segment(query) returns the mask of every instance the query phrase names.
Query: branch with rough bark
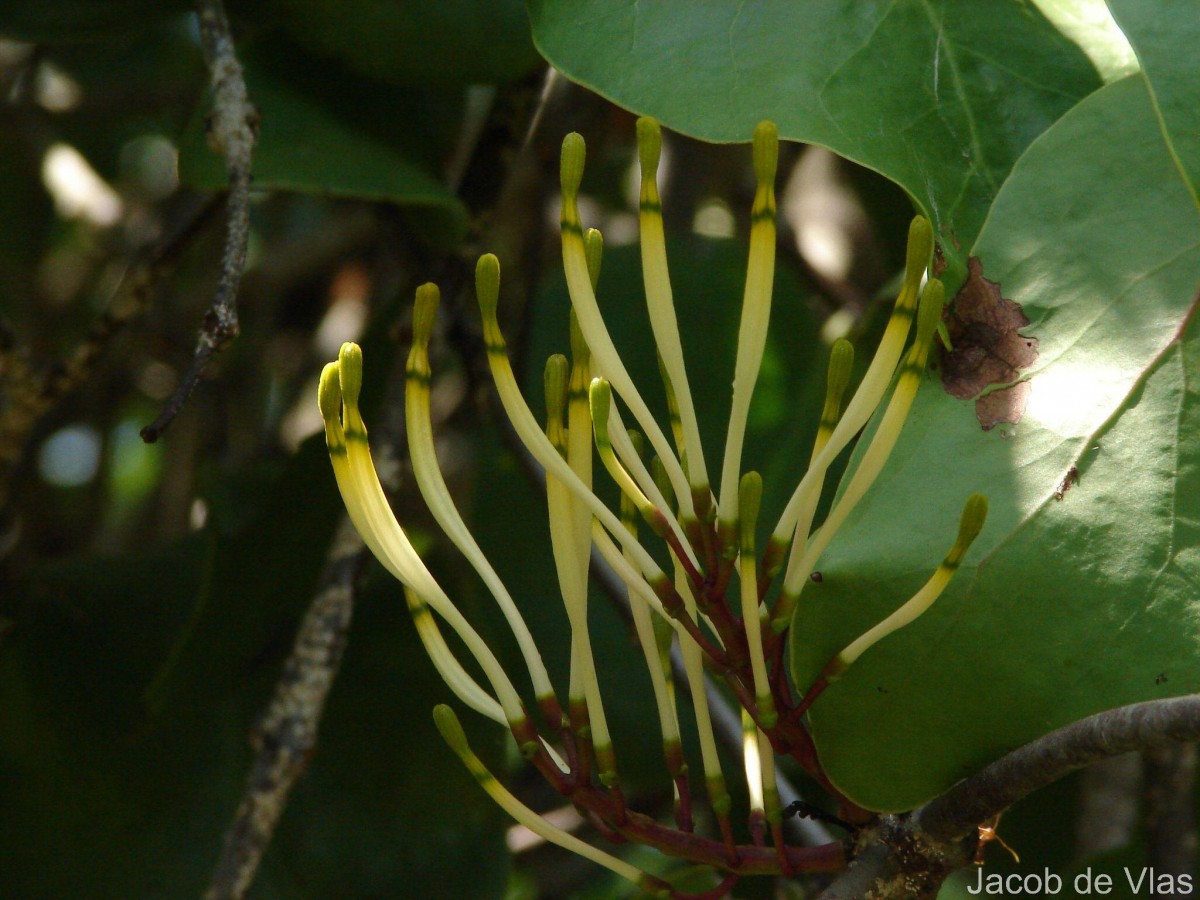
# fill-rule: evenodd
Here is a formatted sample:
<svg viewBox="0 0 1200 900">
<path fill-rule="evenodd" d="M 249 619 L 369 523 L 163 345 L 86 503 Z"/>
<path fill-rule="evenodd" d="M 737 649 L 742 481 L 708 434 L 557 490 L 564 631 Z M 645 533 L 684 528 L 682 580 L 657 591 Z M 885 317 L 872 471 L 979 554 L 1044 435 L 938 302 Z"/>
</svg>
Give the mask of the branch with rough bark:
<svg viewBox="0 0 1200 900">
<path fill-rule="evenodd" d="M 879 823 L 860 833 L 853 864 L 821 896 L 821 900 L 848 900 L 855 897 L 894 898 L 934 897 L 947 875 L 972 863 L 980 826 L 1029 794 L 1089 764 L 1127 752 L 1162 748 L 1200 741 L 1200 694 L 1135 704 L 1100 713 L 1060 728 L 1002 757 L 911 814 L 881 817 Z"/>
<path fill-rule="evenodd" d="M 980 823 L 1000 813 L 1025 796 L 1090 763 L 1126 752 L 1200 741 L 1200 694 L 1135 704 L 1100 713 L 1058 729 L 1006 755 L 927 804 L 917 815 L 923 830 L 937 839 L 952 840 L 972 833 Z"/>
<path fill-rule="evenodd" d="M 237 292 L 245 265 L 249 231 L 249 201 L 252 156 L 258 129 L 258 112 L 249 99 L 242 68 L 237 58 L 228 20 L 221 0 L 196 0 L 203 54 L 210 72 L 214 107 L 209 119 L 209 140 L 225 156 L 229 185 L 227 201 L 227 228 L 220 273 L 213 302 L 203 321 L 192 363 L 157 418 L 140 432 L 147 444 L 155 442 L 176 417 L 198 382 L 210 359 L 238 334 Z"/>
<path fill-rule="evenodd" d="M 362 541 L 345 516 L 333 542 L 315 597 L 304 618 L 270 704 L 252 738 L 256 753 L 243 798 L 227 834 L 209 887 L 204 896 L 208 900 L 235 900 L 246 895 L 284 810 L 293 785 L 305 769 L 317 742 L 318 728 L 330 689 L 334 683 L 346 643 L 354 606 L 353 580 L 362 559 Z"/>
</svg>

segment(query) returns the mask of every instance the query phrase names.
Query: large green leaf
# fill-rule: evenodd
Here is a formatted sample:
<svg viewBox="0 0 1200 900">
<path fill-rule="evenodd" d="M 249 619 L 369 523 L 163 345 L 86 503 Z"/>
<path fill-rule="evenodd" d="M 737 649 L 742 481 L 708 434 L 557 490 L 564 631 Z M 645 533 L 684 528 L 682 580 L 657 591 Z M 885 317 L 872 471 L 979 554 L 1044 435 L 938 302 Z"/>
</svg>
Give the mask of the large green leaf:
<svg viewBox="0 0 1200 900">
<path fill-rule="evenodd" d="M 860 803 L 879 809 L 909 809 L 997 756 L 1061 724 L 1124 703 L 1200 690 L 1195 661 L 1200 638 L 1196 517 L 1199 335 L 1181 324 L 1200 285 L 1200 217 L 1164 143 L 1144 80 L 1135 75 L 1102 89 L 1075 108 L 1030 147 L 1002 188 L 975 248 L 986 274 L 1022 305 L 1041 344 L 1027 413 L 1019 425 L 982 432 L 969 405 L 948 397 L 932 375 L 919 395 L 908 427 L 877 485 L 820 563 L 824 583 L 809 586 L 793 623 L 794 676 L 805 685 L 834 652 L 902 602 L 929 574 L 952 541 L 958 505 L 974 490 L 990 495 L 992 515 L 960 573 L 930 613 L 865 654 L 812 708 L 812 723 L 824 765 L 835 783 Z M 1073 464 L 1081 482 L 1057 501 L 1055 491 Z"/>
<path fill-rule="evenodd" d="M 1200 205 L 1200 131 L 1197 127 L 1196 96 L 1196 70 L 1190 48 L 1194 48 L 1200 40 L 1200 21 L 1195 4 L 1184 0 L 1157 0 L 1151 3 L 1140 0 L 1108 0 L 1108 5 L 1132 44 L 1148 83 L 1167 143 L 1196 201 Z"/>
<path fill-rule="evenodd" d="M 701 4 L 599 0 L 529 0 L 535 42 L 544 55 L 568 76 L 631 109 L 658 117 L 670 128 L 712 141 L 746 141 L 759 119 L 775 119 L 784 138 L 822 144 L 895 180 L 932 216 L 949 260 L 959 262 L 976 237 L 987 209 L 1017 158 L 1033 139 L 1101 82 L 1089 59 L 1029 4 L 1010 0 L 844 0 L 834 3 L 799 3 L 782 0 L 752 4 L 721 0 Z"/>
<path fill-rule="evenodd" d="M 424 90 L 401 90 L 363 79 L 331 66 L 322 67 L 302 54 L 257 46 L 243 54 L 249 97 L 260 112 L 261 125 L 252 165 L 254 188 L 383 201 L 421 209 L 441 236 L 460 236 L 465 226 L 465 208 L 437 175 L 437 169 L 453 138 L 458 102 L 455 97 Z M 203 97 L 180 141 L 180 178 L 190 185 L 219 191 L 228 185 L 224 158 L 207 145 L 205 124 L 212 102 Z"/>
<path fill-rule="evenodd" d="M 1104 0 L 1032 0 L 1038 9 L 1061 31 L 1079 45 L 1096 67 L 1106 82 L 1113 81 L 1138 71 L 1138 61 L 1125 35 L 1114 20 Z"/>
<path fill-rule="evenodd" d="M 231 5 L 237 14 L 265 25 L 278 25 L 315 56 L 335 61 L 367 76 L 397 85 L 426 87 L 431 84 L 453 86 L 510 81 L 528 73 L 540 61 L 529 37 L 529 24 L 521 0 L 319 0 L 274 0 L 269 5 L 253 0 L 242 0 Z"/>
</svg>

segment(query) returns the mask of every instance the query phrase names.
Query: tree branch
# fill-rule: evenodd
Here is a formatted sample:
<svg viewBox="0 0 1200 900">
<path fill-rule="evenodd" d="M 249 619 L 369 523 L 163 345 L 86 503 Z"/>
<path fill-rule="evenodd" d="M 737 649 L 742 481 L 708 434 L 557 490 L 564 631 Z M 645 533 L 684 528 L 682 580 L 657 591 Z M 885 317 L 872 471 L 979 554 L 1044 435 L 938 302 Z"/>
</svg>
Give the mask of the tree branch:
<svg viewBox="0 0 1200 900">
<path fill-rule="evenodd" d="M 327 697 L 336 677 L 346 643 L 354 605 L 353 581 L 361 561 L 363 544 L 347 517 L 343 517 L 329 554 L 318 591 L 303 620 L 271 702 L 252 738 L 257 753 L 243 798 L 226 836 L 205 900 L 235 900 L 244 896 L 250 887 L 286 805 L 292 786 L 303 772 L 316 743 L 319 724 Z"/>
<path fill-rule="evenodd" d="M 1135 704 L 1100 713 L 1058 729 L 1006 755 L 929 803 L 916 814 L 923 831 L 940 840 L 953 840 L 971 834 L 981 823 L 1006 809 L 1022 797 L 1090 763 L 1125 752 L 1164 746 L 1172 743 L 1200 741 L 1200 694 Z"/>
<path fill-rule="evenodd" d="M 228 20 L 221 0 L 196 0 L 203 53 L 211 74 L 214 108 L 208 123 L 210 141 L 225 155 L 229 186 L 227 205 L 227 229 L 220 274 L 212 305 L 203 321 L 192 363 L 157 418 L 140 432 L 146 443 L 154 443 L 179 413 L 211 358 L 238 334 L 237 291 L 245 264 L 249 230 L 249 198 L 252 156 L 258 128 L 258 112 L 249 100 L 242 68 L 236 56 Z"/>
<path fill-rule="evenodd" d="M 1061 728 L 1002 757 L 913 813 L 900 816 L 882 816 L 876 825 L 861 832 L 852 864 L 818 899 L 841 900 L 869 895 L 880 900 L 934 896 L 947 875 L 971 863 L 978 840 L 978 827 L 1030 793 L 1088 764 L 1123 753 L 1200 741 L 1200 694 L 1135 704 L 1100 713 Z"/>
</svg>

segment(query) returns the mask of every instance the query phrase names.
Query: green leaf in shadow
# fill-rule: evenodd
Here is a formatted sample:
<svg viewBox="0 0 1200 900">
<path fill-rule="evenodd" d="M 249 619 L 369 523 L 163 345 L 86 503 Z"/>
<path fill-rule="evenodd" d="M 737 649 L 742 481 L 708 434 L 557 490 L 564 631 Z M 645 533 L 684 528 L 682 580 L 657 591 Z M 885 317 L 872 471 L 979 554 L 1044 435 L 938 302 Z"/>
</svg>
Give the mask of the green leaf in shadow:
<svg viewBox="0 0 1200 900">
<path fill-rule="evenodd" d="M 388 202 L 424 211 L 426 224 L 446 242 L 460 237 L 466 226 L 466 209 L 434 172 L 447 137 L 446 124 L 458 102 L 441 94 L 413 90 L 401 91 L 330 69 L 316 86 L 302 70 L 316 63 L 300 58 L 284 63 L 261 52 L 244 54 L 248 92 L 261 117 L 260 132 L 252 163 L 253 183 L 256 188 Z M 180 180 L 195 187 L 221 191 L 228 185 L 224 158 L 208 146 L 204 131 L 211 100 L 204 98 L 180 140 Z"/>
</svg>

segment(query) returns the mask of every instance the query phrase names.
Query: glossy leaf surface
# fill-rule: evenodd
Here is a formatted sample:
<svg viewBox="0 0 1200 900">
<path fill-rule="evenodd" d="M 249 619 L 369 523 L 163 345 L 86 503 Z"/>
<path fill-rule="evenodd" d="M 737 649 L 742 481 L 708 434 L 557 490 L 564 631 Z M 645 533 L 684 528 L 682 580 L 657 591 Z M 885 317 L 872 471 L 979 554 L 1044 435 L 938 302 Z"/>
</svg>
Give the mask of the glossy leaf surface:
<svg viewBox="0 0 1200 900">
<path fill-rule="evenodd" d="M 927 377 L 905 433 L 876 486 L 820 563 L 824 582 L 809 586 L 793 627 L 794 671 L 805 685 L 829 656 L 895 607 L 924 581 L 952 542 L 958 506 L 974 490 L 990 495 L 990 520 L 949 589 L 925 617 L 867 653 L 813 708 L 813 725 L 830 777 L 859 801 L 883 809 L 908 809 L 1006 751 L 1074 719 L 1120 704 L 1200 690 L 1193 663 L 1200 638 L 1194 585 L 1199 576 L 1193 503 L 1196 460 L 1194 358 L 1198 347 L 1191 328 L 1180 328 L 1200 285 L 1200 217 L 1161 139 L 1143 79 L 1136 75 L 1105 88 L 1074 109 L 1031 147 L 1003 188 L 975 248 L 987 275 L 1023 306 L 1041 350 L 1026 416 L 1018 425 L 982 432 L 969 405 L 945 395 L 936 376 Z M 1079 484 L 1055 499 L 1071 466 L 1078 468 Z"/>
<path fill-rule="evenodd" d="M 902 184 L 934 222 L 949 258 L 961 264 L 1000 185 L 1028 143 L 1101 82 L 1087 56 L 1028 3 L 967 0 L 914 0 L 805 4 L 780 0 L 750 5 L 727 0 L 702 4 L 612 3 L 607 0 L 529 0 L 535 42 L 544 55 L 565 74 L 638 113 L 654 115 L 669 128 L 711 141 L 745 141 L 764 117 L 778 122 L 781 138 L 821 144 Z"/>
</svg>

